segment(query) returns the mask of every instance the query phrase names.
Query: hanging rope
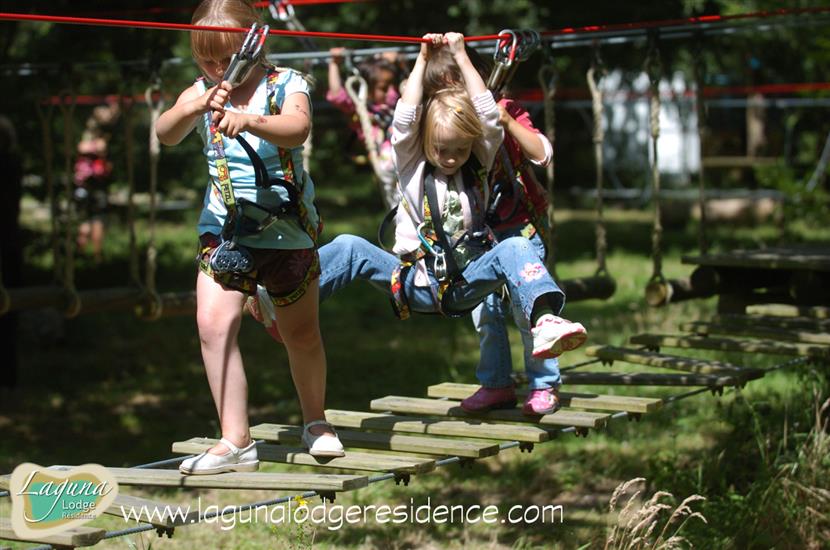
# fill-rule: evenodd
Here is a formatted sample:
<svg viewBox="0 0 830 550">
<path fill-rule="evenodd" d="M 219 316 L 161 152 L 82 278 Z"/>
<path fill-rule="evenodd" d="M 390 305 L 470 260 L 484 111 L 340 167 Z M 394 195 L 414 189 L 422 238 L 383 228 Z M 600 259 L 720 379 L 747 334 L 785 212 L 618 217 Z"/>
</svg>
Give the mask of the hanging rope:
<svg viewBox="0 0 830 550">
<path fill-rule="evenodd" d="M 360 123 L 365 146 L 385 204 L 391 210 L 397 203 L 397 193 L 395 184 L 387 185 L 382 176 L 383 170 L 380 164 L 380 160 L 374 133 L 375 129 L 372 124 L 372 118 L 367 106 L 368 96 L 368 85 L 365 79 L 356 73 L 347 78 L 344 84 L 344 88 L 354 104 Z"/>
<path fill-rule="evenodd" d="M 158 166 L 160 154 L 160 143 L 155 130 L 156 123 L 164 108 L 164 101 L 161 86 L 160 79 L 156 78 L 154 82 L 145 90 L 145 99 L 150 114 L 149 135 L 149 193 L 150 197 L 149 214 L 148 245 L 147 244 L 144 289 L 147 298 L 138 309 L 139 316 L 148 320 L 156 320 L 160 318 L 163 312 L 163 303 L 156 289 L 157 251 L 155 244 L 155 228 L 157 201 L 158 175 Z M 158 100 L 152 99 L 155 94 Z"/>
<path fill-rule="evenodd" d="M 593 139 L 595 163 L 596 185 L 596 237 L 597 275 L 607 275 L 606 255 L 607 251 L 607 240 L 603 209 L 603 189 L 604 185 L 603 176 L 603 143 L 604 139 L 603 120 L 603 96 L 600 84 L 601 79 L 605 76 L 605 69 L 600 54 L 598 44 L 594 44 L 592 63 L 587 72 L 587 80 L 592 99 L 593 123 Z"/>
<path fill-rule="evenodd" d="M 139 287 L 143 286 L 139 267 L 139 255 L 135 227 L 135 205 L 134 196 L 135 192 L 134 145 L 133 131 L 134 127 L 134 102 L 128 89 L 128 94 L 120 94 L 119 107 L 122 113 L 124 124 L 125 155 L 126 175 L 128 187 L 127 216 L 129 243 L 129 272 L 131 283 Z M 126 87 L 130 88 L 129 79 L 125 79 Z"/>
<path fill-rule="evenodd" d="M 50 235 L 53 263 L 53 282 L 57 285 L 62 279 L 62 257 L 58 232 L 58 219 L 60 211 L 54 184 L 54 161 L 55 151 L 52 127 L 56 103 L 49 103 L 45 108 L 40 98 L 36 98 L 35 103 L 36 113 L 41 124 L 42 136 L 42 150 L 44 161 L 44 179 L 50 211 Z M 43 96 L 49 96 L 45 92 Z"/>
<path fill-rule="evenodd" d="M 699 251 L 702 256 L 707 253 L 709 246 L 706 232 L 707 218 L 706 212 L 707 208 L 705 193 L 705 183 L 703 157 L 703 144 L 707 132 L 706 123 L 706 106 L 703 92 L 705 80 L 705 62 L 702 37 L 699 33 L 696 37 L 693 66 L 696 91 L 696 111 L 698 128 L 699 148 L 699 170 L 698 174 L 699 194 L 699 213 L 700 217 L 698 239 Z"/>
<path fill-rule="evenodd" d="M 660 100 L 659 87 L 662 70 L 661 61 L 658 48 L 658 34 L 654 30 L 649 37 L 649 47 L 646 62 L 645 69 L 650 81 L 650 127 L 652 151 L 652 162 L 651 166 L 654 208 L 654 219 L 652 237 L 652 250 L 653 270 L 651 281 L 662 282 L 666 281 L 662 271 L 662 236 L 663 230 L 661 221 L 660 198 L 660 178 L 658 160 L 658 143 L 660 132 L 659 118 L 661 105 Z"/>
<path fill-rule="evenodd" d="M 74 121 L 75 97 L 70 83 L 69 89 L 61 94 L 61 101 L 59 105 L 63 120 L 65 173 L 64 182 L 65 199 L 64 224 L 64 254 L 63 271 L 61 280 L 66 296 L 66 308 L 63 314 L 68 318 L 72 318 L 78 315 L 83 307 L 74 283 L 75 269 L 74 260 L 76 231 L 75 222 L 73 163 L 75 156 Z"/>
<path fill-rule="evenodd" d="M 548 200 L 547 217 L 549 229 L 548 240 L 546 247 L 548 251 L 548 269 L 554 279 L 558 279 L 556 271 L 556 232 L 554 200 L 555 177 L 554 173 L 555 151 L 555 97 L 558 78 L 558 72 L 550 48 L 544 48 L 545 58 L 538 72 L 538 80 L 543 93 L 545 134 L 551 145 L 554 152 L 554 157 L 545 169 Z"/>
</svg>

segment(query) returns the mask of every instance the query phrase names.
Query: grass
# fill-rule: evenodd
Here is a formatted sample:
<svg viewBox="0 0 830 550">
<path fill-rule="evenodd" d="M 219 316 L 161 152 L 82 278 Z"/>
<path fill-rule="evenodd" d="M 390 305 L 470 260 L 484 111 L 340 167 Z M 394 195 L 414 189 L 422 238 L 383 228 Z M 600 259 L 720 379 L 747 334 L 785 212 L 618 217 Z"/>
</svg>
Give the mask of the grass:
<svg viewBox="0 0 830 550">
<path fill-rule="evenodd" d="M 693 506 L 708 522 L 688 521 L 679 535 L 699 548 L 819 548 L 828 543 L 828 445 L 819 408 L 828 395 L 827 367 L 808 366 L 775 373 L 719 398 L 706 394 L 679 402 L 637 422 L 617 421 L 586 439 L 566 435 L 527 454 L 514 449 L 464 468 L 452 466 L 413 479 L 409 488 L 382 482 L 356 492 L 339 495 L 335 504 L 384 505 L 496 505 L 504 514 L 512 505 L 562 505 L 564 521 L 490 525 L 462 523 L 390 525 L 369 521 L 331 531 L 324 526 L 245 524 L 216 523 L 179 528 L 171 540 L 144 534 L 102 542 L 100 548 L 341 548 L 601 548 L 607 541 L 616 517 L 607 511 L 616 486 L 639 477 L 643 494 L 672 493 L 678 503 L 695 494 L 706 498 Z M 21 462 L 126 466 L 168 457 L 172 441 L 217 434 L 215 412 L 204 377 L 194 319 L 187 317 L 144 323 L 127 314 L 87 315 L 68 322 L 46 311 L 21 315 L 20 388 L 0 398 L 0 471 L 7 472 Z M 424 396 L 429 385 L 447 381 L 474 382 L 479 343 L 469 321 L 419 315 L 405 322 L 395 322 L 387 302 L 367 285 L 355 284 L 322 306 L 322 327 L 329 361 L 328 407 L 367 411 L 369 400 L 389 394 Z M 713 298 L 651 310 L 644 305 L 643 289 L 650 275 L 650 214 L 612 208 L 608 210 L 609 268 L 618 283 L 612 299 L 568 304 L 566 315 L 587 325 L 592 343 L 623 345 L 631 335 L 646 331 L 672 332 L 681 321 L 705 319 L 716 311 Z M 251 422 L 297 423 L 301 419 L 284 352 L 251 319 L 245 319 L 240 339 L 249 377 Z M 159 252 L 159 286 L 163 291 L 193 287 L 195 244 L 193 212 L 162 220 L 156 229 Z M 353 183 L 320 191 L 321 208 L 327 220 L 327 239 L 347 231 L 372 239 L 381 215 L 371 188 Z M 592 212 L 558 211 L 558 274 L 566 278 L 594 273 Z M 76 277 L 79 288 L 120 285 L 127 281 L 126 230 L 113 219 L 101 266 L 79 256 Z M 224 506 L 282 496 L 260 491 L 179 491 L 124 488 L 124 492 L 167 502 Z M 664 271 L 670 277 L 689 274 L 680 257 L 696 251 L 696 228 L 692 225 L 666 229 Z M 27 252 L 28 280 L 45 283 L 50 277 L 49 245 L 41 221 L 27 224 L 31 239 Z M 715 227 L 709 232 L 722 249 L 774 241 L 781 234 L 774 225 L 747 228 Z M 774 366 L 781 358 L 700 352 L 687 354 L 755 366 Z M 793 223 L 786 229 L 791 240 L 830 242 L 829 229 Z M 682 389 L 618 387 L 608 392 L 657 396 L 681 393 Z M 101 517 L 93 523 L 111 530 L 126 527 L 119 518 Z M 518 333 L 511 331 L 514 365 L 522 365 Z M 586 359 L 578 350 L 561 361 L 564 367 Z M 307 468 L 267 465 L 266 471 L 313 471 Z M 147 225 L 137 224 L 140 245 L 147 243 Z M 9 499 L 0 499 L 0 516 L 9 516 Z M 614 370 L 644 370 L 640 367 L 614 364 Z"/>
</svg>

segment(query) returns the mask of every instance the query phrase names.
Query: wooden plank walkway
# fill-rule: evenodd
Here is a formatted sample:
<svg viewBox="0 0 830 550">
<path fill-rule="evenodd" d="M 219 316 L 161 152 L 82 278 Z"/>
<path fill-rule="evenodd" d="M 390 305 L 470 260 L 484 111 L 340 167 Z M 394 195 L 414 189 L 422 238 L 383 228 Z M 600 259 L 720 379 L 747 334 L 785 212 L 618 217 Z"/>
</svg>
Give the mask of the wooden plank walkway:
<svg viewBox="0 0 830 550">
<path fill-rule="evenodd" d="M 660 348 L 664 347 L 702 349 L 750 353 L 757 353 L 777 355 L 806 356 L 819 359 L 830 359 L 830 347 L 813 344 L 773 342 L 758 340 L 720 337 L 709 337 L 678 335 L 650 334 L 641 334 L 630 337 L 630 342 L 635 345 L 642 345 L 652 348 Z"/>
<path fill-rule="evenodd" d="M 700 322 L 688 322 L 680 325 L 680 330 L 706 336 L 712 334 L 742 336 L 753 338 L 802 343 L 826 345 L 830 345 L 830 332 L 815 332 L 760 326 L 733 325 L 728 323 Z"/>
<path fill-rule="evenodd" d="M 411 473 L 424 473 L 435 469 L 435 461 L 431 459 L 396 455 L 359 452 L 350 450 L 345 457 L 316 458 L 309 454 L 304 447 L 289 447 L 277 445 L 260 443 L 257 447 L 258 456 L 261 461 L 303 465 L 316 467 L 371 471 L 376 472 Z M 217 444 L 219 440 L 207 438 L 193 438 L 187 441 L 175 442 L 172 447 L 173 453 L 194 454 L 203 452 Z"/>
<path fill-rule="evenodd" d="M 549 426 L 591 428 L 597 429 L 604 427 L 610 415 L 590 412 L 560 410 L 552 414 L 534 417 L 526 416 L 517 408 L 512 409 L 496 410 L 480 413 L 470 413 L 461 408 L 459 401 L 404 397 L 400 396 L 388 396 L 371 401 L 370 407 L 373 411 L 420 414 L 434 416 L 471 417 L 508 421 L 531 423 Z"/>
<path fill-rule="evenodd" d="M 348 447 L 404 452 L 408 452 L 442 456 L 458 456 L 468 458 L 481 458 L 499 453 L 499 445 L 492 442 L 479 442 L 436 437 L 411 436 L 392 433 L 377 433 L 352 430 L 338 430 L 338 436 L 349 453 Z M 261 424 L 251 428 L 251 436 L 255 439 L 262 439 L 279 442 L 292 441 L 299 441 L 303 429 L 297 426 L 273 424 Z"/>
<path fill-rule="evenodd" d="M 636 413 L 646 413 L 655 411 L 662 406 L 662 400 L 658 398 L 650 398 L 610 395 L 603 395 L 588 393 L 560 392 L 559 396 L 563 407 L 570 407 L 591 410 L 601 410 L 618 412 L 622 411 Z M 481 385 L 445 382 L 441 384 L 428 386 L 428 396 L 435 398 L 464 399 L 477 391 Z M 523 397 L 527 394 L 527 390 L 517 389 L 517 395 Z"/>
<path fill-rule="evenodd" d="M 7 518 L 0 518 L 0 539 L 15 541 L 31 542 L 69 548 L 93 546 L 103 539 L 106 533 L 105 529 L 86 527 L 82 526 L 69 529 L 63 532 L 52 535 L 38 537 L 31 539 L 24 539 L 17 536 L 13 530 L 11 524 L 11 520 Z"/>
<path fill-rule="evenodd" d="M 741 377 L 748 379 L 756 379 L 764 376 L 764 371 L 760 369 L 747 368 L 724 362 L 712 360 L 703 360 L 679 356 L 662 354 L 638 349 L 633 349 L 611 346 L 591 346 L 585 349 L 586 355 L 599 358 L 605 363 L 620 361 L 653 367 L 707 375 L 729 375 Z"/>
<path fill-rule="evenodd" d="M 369 483 L 367 477 L 352 475 L 234 472 L 209 475 L 186 476 L 175 470 L 120 468 L 107 467 L 107 470 L 112 473 L 119 485 L 192 488 L 241 489 L 291 490 L 316 491 L 347 491 L 364 487 Z M 10 475 L 0 476 L 0 489 L 8 490 Z M 70 469 L 68 466 L 54 466 L 49 468 L 60 471 Z"/>
<path fill-rule="evenodd" d="M 362 429 L 445 436 L 466 437 L 504 441 L 516 441 L 534 443 L 547 441 L 551 438 L 549 430 L 531 425 L 504 424 L 485 422 L 476 419 L 454 420 L 421 416 L 407 416 L 368 412 L 360 412 L 330 409 L 325 411 L 327 420 L 337 427 Z"/>
</svg>

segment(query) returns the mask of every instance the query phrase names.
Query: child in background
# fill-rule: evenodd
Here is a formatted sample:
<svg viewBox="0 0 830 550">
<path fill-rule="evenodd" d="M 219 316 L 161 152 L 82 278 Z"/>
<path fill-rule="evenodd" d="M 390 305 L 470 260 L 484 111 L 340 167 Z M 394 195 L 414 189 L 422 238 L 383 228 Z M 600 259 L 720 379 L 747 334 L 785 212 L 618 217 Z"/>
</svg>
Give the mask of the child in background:
<svg viewBox="0 0 830 550">
<path fill-rule="evenodd" d="M 520 235 L 530 240 L 541 261 L 546 257 L 544 234 L 547 223 L 546 213 L 548 201 L 544 190 L 535 177 L 529 163 L 544 167 L 552 161 L 552 147 L 548 139 L 534 127 L 528 113 L 519 103 L 501 96 L 498 100 L 499 121 L 505 130 L 504 143 L 496 157 L 490 180 L 491 205 L 496 203 L 487 220 L 499 242 Z M 505 305 L 499 292 L 487 297 L 471 314 L 480 339 L 480 359 L 476 373 L 482 388 L 461 403 L 462 408 L 472 412 L 515 407 L 516 395 L 512 377 L 512 360 L 505 318 Z M 541 359 L 533 355 L 533 338 L 520 304 L 512 301 L 512 314 L 522 337 L 526 373 L 530 391 L 523 407 L 525 414 L 550 414 L 559 408 L 558 386 L 562 383 L 556 358 Z M 458 86 L 463 82 L 461 69 L 447 50 L 437 51 L 428 67 L 424 79 L 425 95 L 430 96 L 449 86 Z M 476 52 L 468 50 L 468 54 L 482 78 L 486 80 L 490 70 Z M 496 201 L 493 195 L 501 195 Z"/>
<path fill-rule="evenodd" d="M 376 176 L 380 182 L 381 190 L 385 204 L 390 209 L 396 205 L 398 200 L 394 165 L 392 157 L 389 128 L 396 103 L 400 96 L 397 85 L 398 68 L 388 57 L 376 57 L 361 64 L 360 73 L 366 79 L 368 87 L 367 109 L 371 115 L 372 131 L 370 138 L 374 141 L 378 155 L 378 163 Z M 328 71 L 328 90 L 325 98 L 349 118 L 349 126 L 361 142 L 365 143 L 365 137 L 355 105 L 345 88 L 340 73 L 340 67 L 344 61 L 345 48 L 334 48 L 329 51 L 331 55 Z"/>
<path fill-rule="evenodd" d="M 105 232 L 104 219 L 108 206 L 108 188 L 111 181 L 112 163 L 107 159 L 109 137 L 107 129 L 113 125 L 119 116 L 118 104 L 113 104 L 95 106 L 91 115 L 87 120 L 81 140 L 77 147 L 77 155 L 74 167 L 74 180 L 75 186 L 74 197 L 79 210 L 80 224 L 78 228 L 77 243 L 79 251 L 86 252 L 88 245 L 92 243 L 93 257 L 99 263 L 102 259 L 103 244 Z"/>
<path fill-rule="evenodd" d="M 277 321 L 286 349 L 305 424 L 302 440 L 314 456 L 343 456 L 343 448 L 332 427 L 324 421 L 326 362 L 318 321 L 318 288 L 319 262 L 316 244 L 318 217 L 313 204 L 313 185 L 302 164 L 302 146 L 311 128 L 309 86 L 299 73 L 291 70 L 278 71 L 264 62 L 264 53 L 247 75 L 242 74 L 237 85 L 222 80 L 232 55 L 238 51 L 246 35 L 232 32 L 194 31 L 191 35 L 192 56 L 207 79 L 217 85 L 208 88 L 203 78 L 182 92 L 174 106 L 160 116 L 155 128 L 162 144 L 176 145 L 195 129 L 203 140 L 210 176 L 199 224 L 201 251 L 197 287 L 197 321 L 207 377 L 219 417 L 222 434 L 221 442 L 206 452 L 181 463 L 180 472 L 187 474 L 209 474 L 230 471 L 252 471 L 258 468 L 256 444 L 250 438 L 247 408 L 247 382 L 237 338 L 246 296 L 256 293 L 257 282 L 263 285 L 280 312 Z M 246 0 L 205 0 L 195 9 L 193 25 L 247 28 L 258 21 L 258 14 Z M 215 258 L 229 242 L 225 237 L 228 226 L 238 238 L 237 253 L 247 253 L 253 266 L 251 271 L 226 269 Z M 227 163 L 233 197 L 238 205 L 244 200 L 255 207 L 244 208 L 229 220 L 227 203 L 220 192 L 225 180 L 216 165 Z M 265 187 L 258 187 L 252 158 L 235 137 L 243 136 L 267 167 L 270 180 Z M 286 207 L 290 213 L 261 229 L 241 231 L 262 224 L 264 213 Z"/>
<path fill-rule="evenodd" d="M 498 289 L 506 285 L 525 322 L 534 324 L 532 355 L 540 359 L 553 357 L 582 345 L 586 338 L 584 326 L 557 317 L 564 304 L 564 295 L 547 272 L 533 244 L 522 236 L 508 238 L 491 248 L 486 230 L 481 232 L 486 201 L 486 176 L 503 138 L 499 109 L 465 52 L 461 34 L 449 33 L 445 35 L 428 34 L 416 62 L 395 112 L 392 141 L 402 190 L 402 199 L 396 217 L 395 254 L 391 254 L 358 237 L 343 234 L 320 249 L 322 273 L 320 283 L 322 300 L 356 279 L 363 279 L 391 297 L 400 317 L 405 318 L 409 311 L 455 315 L 470 310 Z M 450 53 L 461 70 L 464 88 L 452 87 L 436 92 L 425 107 L 421 104 L 424 73 L 434 55 L 442 50 Z M 463 277 L 450 282 L 442 265 L 451 253 Z M 436 253 L 438 223 L 454 244 Z M 429 205 L 432 188 L 435 192 L 435 207 Z"/>
</svg>

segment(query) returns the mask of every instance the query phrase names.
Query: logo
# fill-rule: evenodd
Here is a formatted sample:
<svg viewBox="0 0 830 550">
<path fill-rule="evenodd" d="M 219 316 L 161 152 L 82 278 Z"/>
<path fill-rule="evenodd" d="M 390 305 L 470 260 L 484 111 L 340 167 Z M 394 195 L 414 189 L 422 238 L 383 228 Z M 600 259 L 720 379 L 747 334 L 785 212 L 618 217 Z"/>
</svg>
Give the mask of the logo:
<svg viewBox="0 0 830 550">
<path fill-rule="evenodd" d="M 105 467 L 95 464 L 87 464 L 75 467 L 55 467 L 47 468 L 31 463 L 24 463 L 15 468 L 11 476 L 9 490 L 12 501 L 12 528 L 17 536 L 23 538 L 33 538 L 56 534 L 91 521 L 103 513 L 114 501 L 118 492 L 118 485 L 113 475 Z"/>
</svg>

